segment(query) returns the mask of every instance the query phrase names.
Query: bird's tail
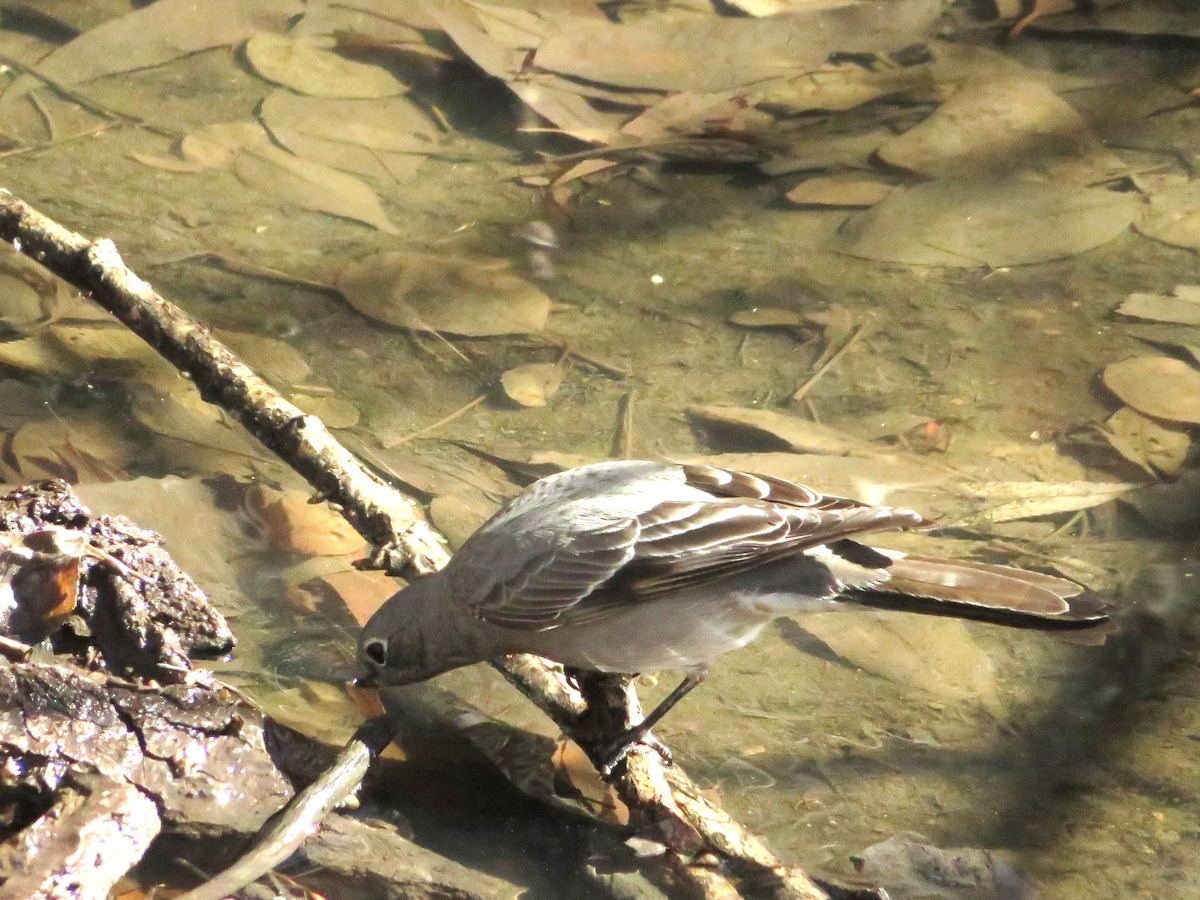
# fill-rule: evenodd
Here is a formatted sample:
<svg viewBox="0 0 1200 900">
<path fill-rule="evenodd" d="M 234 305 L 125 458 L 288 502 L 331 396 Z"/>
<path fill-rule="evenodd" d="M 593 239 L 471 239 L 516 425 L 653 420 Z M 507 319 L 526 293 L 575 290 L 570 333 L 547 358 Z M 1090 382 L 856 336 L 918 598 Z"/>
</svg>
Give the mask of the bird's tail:
<svg viewBox="0 0 1200 900">
<path fill-rule="evenodd" d="M 888 557 L 887 577 L 875 585 L 855 590 L 840 598 L 873 607 L 981 620 L 1005 625 L 1049 630 L 1095 626 L 1109 620 L 1106 604 L 1079 584 L 1064 578 L 1000 565 L 903 555 L 889 551 L 874 551 Z"/>
</svg>

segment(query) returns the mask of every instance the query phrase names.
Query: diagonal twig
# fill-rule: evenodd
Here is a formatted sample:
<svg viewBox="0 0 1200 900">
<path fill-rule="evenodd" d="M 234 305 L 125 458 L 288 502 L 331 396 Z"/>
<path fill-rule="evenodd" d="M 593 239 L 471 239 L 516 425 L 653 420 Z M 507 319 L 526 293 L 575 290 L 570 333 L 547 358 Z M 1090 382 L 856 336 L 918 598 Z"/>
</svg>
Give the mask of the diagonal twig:
<svg viewBox="0 0 1200 900">
<path fill-rule="evenodd" d="M 296 408 L 211 335 L 208 328 L 165 299 L 125 266 L 111 240 L 90 241 L 53 221 L 0 188 L 0 237 L 89 295 L 191 378 L 206 399 L 228 411 L 262 442 L 299 473 L 381 552 L 373 561 L 393 572 L 431 573 L 450 558 L 444 541 L 425 520 L 417 503 L 380 480 L 334 439 L 319 419 Z M 630 811 L 670 837 L 695 834 L 709 854 L 696 852 L 695 840 L 673 841 L 666 858 L 681 888 L 696 896 L 712 898 L 737 896 L 729 881 L 711 862 L 711 853 L 768 887 L 768 896 L 801 900 L 824 900 L 828 895 L 797 870 L 786 868 L 726 814 L 701 797 L 678 768 L 665 769 L 656 752 L 638 747 L 614 782 Z M 530 656 L 515 656 L 497 664 L 503 674 L 592 754 L 607 743 L 604 733 L 590 733 L 582 724 L 598 712 L 619 718 L 636 714 L 636 695 L 610 678 L 599 679 L 609 696 L 586 702 L 558 665 Z M 615 710 L 595 709 L 605 703 L 613 703 Z M 285 821 L 276 826 L 301 831 Z"/>
</svg>

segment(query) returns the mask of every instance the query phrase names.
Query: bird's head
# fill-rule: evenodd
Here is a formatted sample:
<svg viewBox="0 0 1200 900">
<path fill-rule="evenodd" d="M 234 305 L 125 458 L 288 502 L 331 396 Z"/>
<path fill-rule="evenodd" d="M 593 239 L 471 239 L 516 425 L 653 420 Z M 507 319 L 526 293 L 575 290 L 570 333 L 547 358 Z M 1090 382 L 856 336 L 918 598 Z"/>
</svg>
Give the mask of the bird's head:
<svg viewBox="0 0 1200 900">
<path fill-rule="evenodd" d="M 449 608 L 453 601 L 444 591 L 441 579 L 434 575 L 417 578 L 391 597 L 373 614 L 364 627 L 358 642 L 359 683 L 368 686 L 404 685 L 422 681 L 457 667 L 481 661 L 468 629 L 455 624 L 457 610 Z"/>
</svg>

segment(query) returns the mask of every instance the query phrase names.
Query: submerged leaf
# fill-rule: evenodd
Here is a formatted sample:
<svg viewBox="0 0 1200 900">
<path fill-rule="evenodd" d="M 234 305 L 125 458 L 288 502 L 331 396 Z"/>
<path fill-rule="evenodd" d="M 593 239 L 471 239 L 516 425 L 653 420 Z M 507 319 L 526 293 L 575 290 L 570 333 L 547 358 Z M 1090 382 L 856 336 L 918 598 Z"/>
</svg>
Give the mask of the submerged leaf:
<svg viewBox="0 0 1200 900">
<path fill-rule="evenodd" d="M 1081 481 L 1066 483 L 1024 482 L 974 482 L 964 490 L 982 504 L 983 510 L 964 518 L 961 523 L 998 523 L 1086 509 L 1103 504 L 1139 486 L 1133 483 Z"/>
<path fill-rule="evenodd" d="M 994 668 L 990 659 L 974 640 L 963 622 L 956 619 L 926 617 L 887 611 L 871 611 L 852 614 L 844 612 L 813 613 L 795 617 L 795 621 L 805 630 L 816 636 L 842 658 L 867 671 L 900 684 L 921 689 L 946 700 L 979 702 L 991 712 L 998 713 L 1002 708 L 997 690 Z"/>
<path fill-rule="evenodd" d="M 504 372 L 500 380 L 505 393 L 511 400 L 524 407 L 536 407 L 545 406 L 549 398 L 553 397 L 559 390 L 565 373 L 564 367 L 555 363 L 534 363 L 517 367 Z"/>
<path fill-rule="evenodd" d="M 383 251 L 346 266 L 334 285 L 356 310 L 378 321 L 415 330 L 443 332 L 467 336 L 482 336 L 539 332 L 545 327 L 552 301 L 537 287 L 502 268 L 468 259 L 391 251 Z"/>
<path fill-rule="evenodd" d="M 279 551 L 310 556 L 328 556 L 360 553 L 364 547 L 365 541 L 347 522 L 343 517 L 324 504 L 312 502 L 309 492 L 295 490 L 281 491 L 259 484 L 252 486 L 246 497 L 247 506 L 256 514 L 272 546 Z"/>
<path fill-rule="evenodd" d="M 144 427 L 162 437 L 177 441 L 181 445 L 203 451 L 191 459 L 199 471 L 229 471 L 230 459 L 236 457 L 248 464 L 261 457 L 264 451 L 244 430 L 217 407 L 206 402 L 190 383 L 184 383 L 180 389 L 168 395 L 142 385 L 134 385 L 132 412 L 134 418 Z"/>
<path fill-rule="evenodd" d="M 114 419 L 86 418 L 75 416 L 68 419 L 59 417 L 29 422 L 18 429 L 6 448 L 6 455 L 15 462 L 21 478 L 58 477 L 75 483 L 113 480 L 126 477 L 124 471 L 133 460 L 144 459 L 145 449 Z"/>
<path fill-rule="evenodd" d="M 389 234 L 400 233 L 384 212 L 379 196 L 367 184 L 348 174 L 314 161 L 295 156 L 273 145 L 264 144 L 238 156 L 233 163 L 234 173 L 246 186 L 303 208 L 365 223 Z"/>
<path fill-rule="evenodd" d="M 1103 378 L 1106 387 L 1127 404 L 1145 415 L 1173 422 L 1200 424 L 1200 372 L 1186 363 L 1172 357 L 1157 356 L 1131 358 L 1109 365 L 1104 369 Z"/>
<path fill-rule="evenodd" d="M 229 167 L 240 152 L 246 148 L 266 144 L 266 137 L 258 123 L 244 121 L 212 124 L 186 135 L 180 143 L 180 153 L 184 159 L 203 169 L 224 169 Z"/>
<path fill-rule="evenodd" d="M 357 623 L 364 625 L 374 612 L 401 587 L 396 580 L 379 571 L 366 571 L 355 569 L 349 569 L 339 572 L 331 573 L 321 576 L 321 580 L 337 597 Z"/>
<path fill-rule="evenodd" d="M 875 180 L 832 176 L 808 178 L 786 193 L 787 200 L 802 206 L 844 207 L 849 208 L 872 206 L 881 201 L 893 190 L 892 186 Z"/>
<path fill-rule="evenodd" d="M 1200 249 L 1200 181 L 1194 181 L 1185 175 L 1167 174 L 1138 176 L 1137 186 L 1147 194 L 1148 201 L 1136 224 L 1137 231 L 1144 235 L 1169 245 L 1192 249 Z"/>
<path fill-rule="evenodd" d="M 298 0 L 257 0 L 251 4 L 243 0 L 208 0 L 203 4 L 192 0 L 160 0 L 135 11 L 92 28 L 48 55 L 37 65 L 37 72 L 54 82 L 71 85 L 108 75 L 156 66 L 189 54 L 216 47 L 236 44 L 256 32 L 283 29 L 290 19 L 302 13 L 305 6 Z M 39 79 L 27 76 L 6 90 L 3 102 L 10 102 L 44 83 Z"/>
<path fill-rule="evenodd" d="M 396 97 L 373 100 L 346 100 L 299 96 L 287 91 L 276 91 L 264 100 L 260 112 L 262 120 L 276 140 L 295 154 L 345 171 L 387 181 L 404 181 L 415 175 L 427 153 L 436 147 L 439 137 L 437 129 L 424 113 L 406 98 Z"/>
<path fill-rule="evenodd" d="M 853 256 L 920 266 L 970 267 L 1024 265 L 1070 256 L 1104 244 L 1128 229 L 1140 205 L 1136 195 L 1040 179 L 1009 178 L 1000 180 L 948 179 L 893 192 L 878 205 L 849 219 L 832 243 L 832 248 Z"/>
<path fill-rule="evenodd" d="M 886 163 L 928 176 L 958 177 L 1033 169 L 1082 183 L 1093 182 L 1125 168 L 1121 160 L 1103 147 L 1091 133 L 1083 117 L 1042 82 L 1030 76 L 1017 74 L 971 80 L 953 95 L 927 119 L 880 147 L 877 155 Z"/>
<path fill-rule="evenodd" d="M 379 196 L 364 182 L 346 173 L 309 159 L 294 155 L 272 143 L 260 124 L 254 122 L 227 122 L 207 126 L 188 135 L 181 141 L 180 152 L 185 161 L 178 171 L 201 171 L 207 169 L 230 169 L 247 187 L 299 207 L 365 223 L 389 234 L 397 234 L 398 230 L 384 212 Z M 139 155 L 140 162 L 160 167 L 168 161 Z"/>
<path fill-rule="evenodd" d="M 743 328 L 788 329 L 801 329 L 805 324 L 806 320 L 797 311 L 776 307 L 754 307 L 732 312 L 728 318 L 729 323 Z"/>
<path fill-rule="evenodd" d="M 900 3 L 862 2 L 830 9 L 807 10 L 776 19 L 765 20 L 712 16 L 682 18 L 650 17 L 631 23 L 617 24 L 600 20 L 578 19 L 560 24 L 537 48 L 532 65 L 580 80 L 617 87 L 704 93 L 743 88 L 776 77 L 781 73 L 821 68 L 832 52 L 877 52 L 918 43 L 941 12 L 940 4 L 921 0 Z"/>
<path fill-rule="evenodd" d="M 839 456 L 879 456 L 887 452 L 882 448 L 818 423 L 773 410 L 727 406 L 692 406 L 687 411 L 688 416 L 707 428 L 715 426 L 737 431 L 748 432 L 758 437 L 771 439 L 799 453 L 812 453 Z"/>
<path fill-rule="evenodd" d="M 245 45 L 246 58 L 257 73 L 267 80 L 306 95 L 331 98 L 379 98 L 395 96 L 407 92 L 407 87 L 388 71 L 380 66 L 354 61 L 322 48 L 305 39 L 294 39 L 268 32 L 262 32 L 253 36 Z"/>
<path fill-rule="evenodd" d="M 327 427 L 336 429 L 351 428 L 358 424 L 361 418 L 360 410 L 350 402 L 339 397 L 314 396 L 302 393 L 292 395 L 292 402 L 303 411 L 320 419 Z"/>
<path fill-rule="evenodd" d="M 1128 317 L 1193 326 L 1200 326 L 1200 286 L 1190 285 L 1177 285 L 1171 295 L 1138 292 L 1130 294 L 1117 310 L 1120 314 Z"/>
<path fill-rule="evenodd" d="M 429 511 L 431 520 L 440 533 L 445 536 L 453 549 L 460 547 L 472 533 L 497 510 L 499 504 L 480 490 L 467 486 L 462 486 L 452 492 L 438 495 L 431 501 Z"/>
<path fill-rule="evenodd" d="M 1122 407 L 1106 423 L 1102 434 L 1121 455 L 1153 476 L 1160 474 L 1171 476 L 1177 475 L 1187 457 L 1191 444 L 1190 435 L 1182 429 L 1170 428 L 1127 407 Z"/>
<path fill-rule="evenodd" d="M 310 371 L 309 363 L 301 353 L 285 341 L 251 332 L 237 332 L 221 330 L 214 333 L 218 339 L 226 344 L 246 362 L 256 373 L 280 386 L 288 386 L 307 377 Z"/>
</svg>

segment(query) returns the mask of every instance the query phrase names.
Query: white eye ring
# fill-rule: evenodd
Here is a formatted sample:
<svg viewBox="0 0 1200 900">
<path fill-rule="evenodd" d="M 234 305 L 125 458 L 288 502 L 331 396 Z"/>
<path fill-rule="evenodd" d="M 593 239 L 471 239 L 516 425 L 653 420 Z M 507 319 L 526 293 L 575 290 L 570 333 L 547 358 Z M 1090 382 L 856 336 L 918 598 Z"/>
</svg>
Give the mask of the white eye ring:
<svg viewBox="0 0 1200 900">
<path fill-rule="evenodd" d="M 366 641 L 362 646 L 362 652 L 365 659 L 374 665 L 381 667 L 387 665 L 387 640 L 380 638 L 373 638 Z"/>
</svg>

